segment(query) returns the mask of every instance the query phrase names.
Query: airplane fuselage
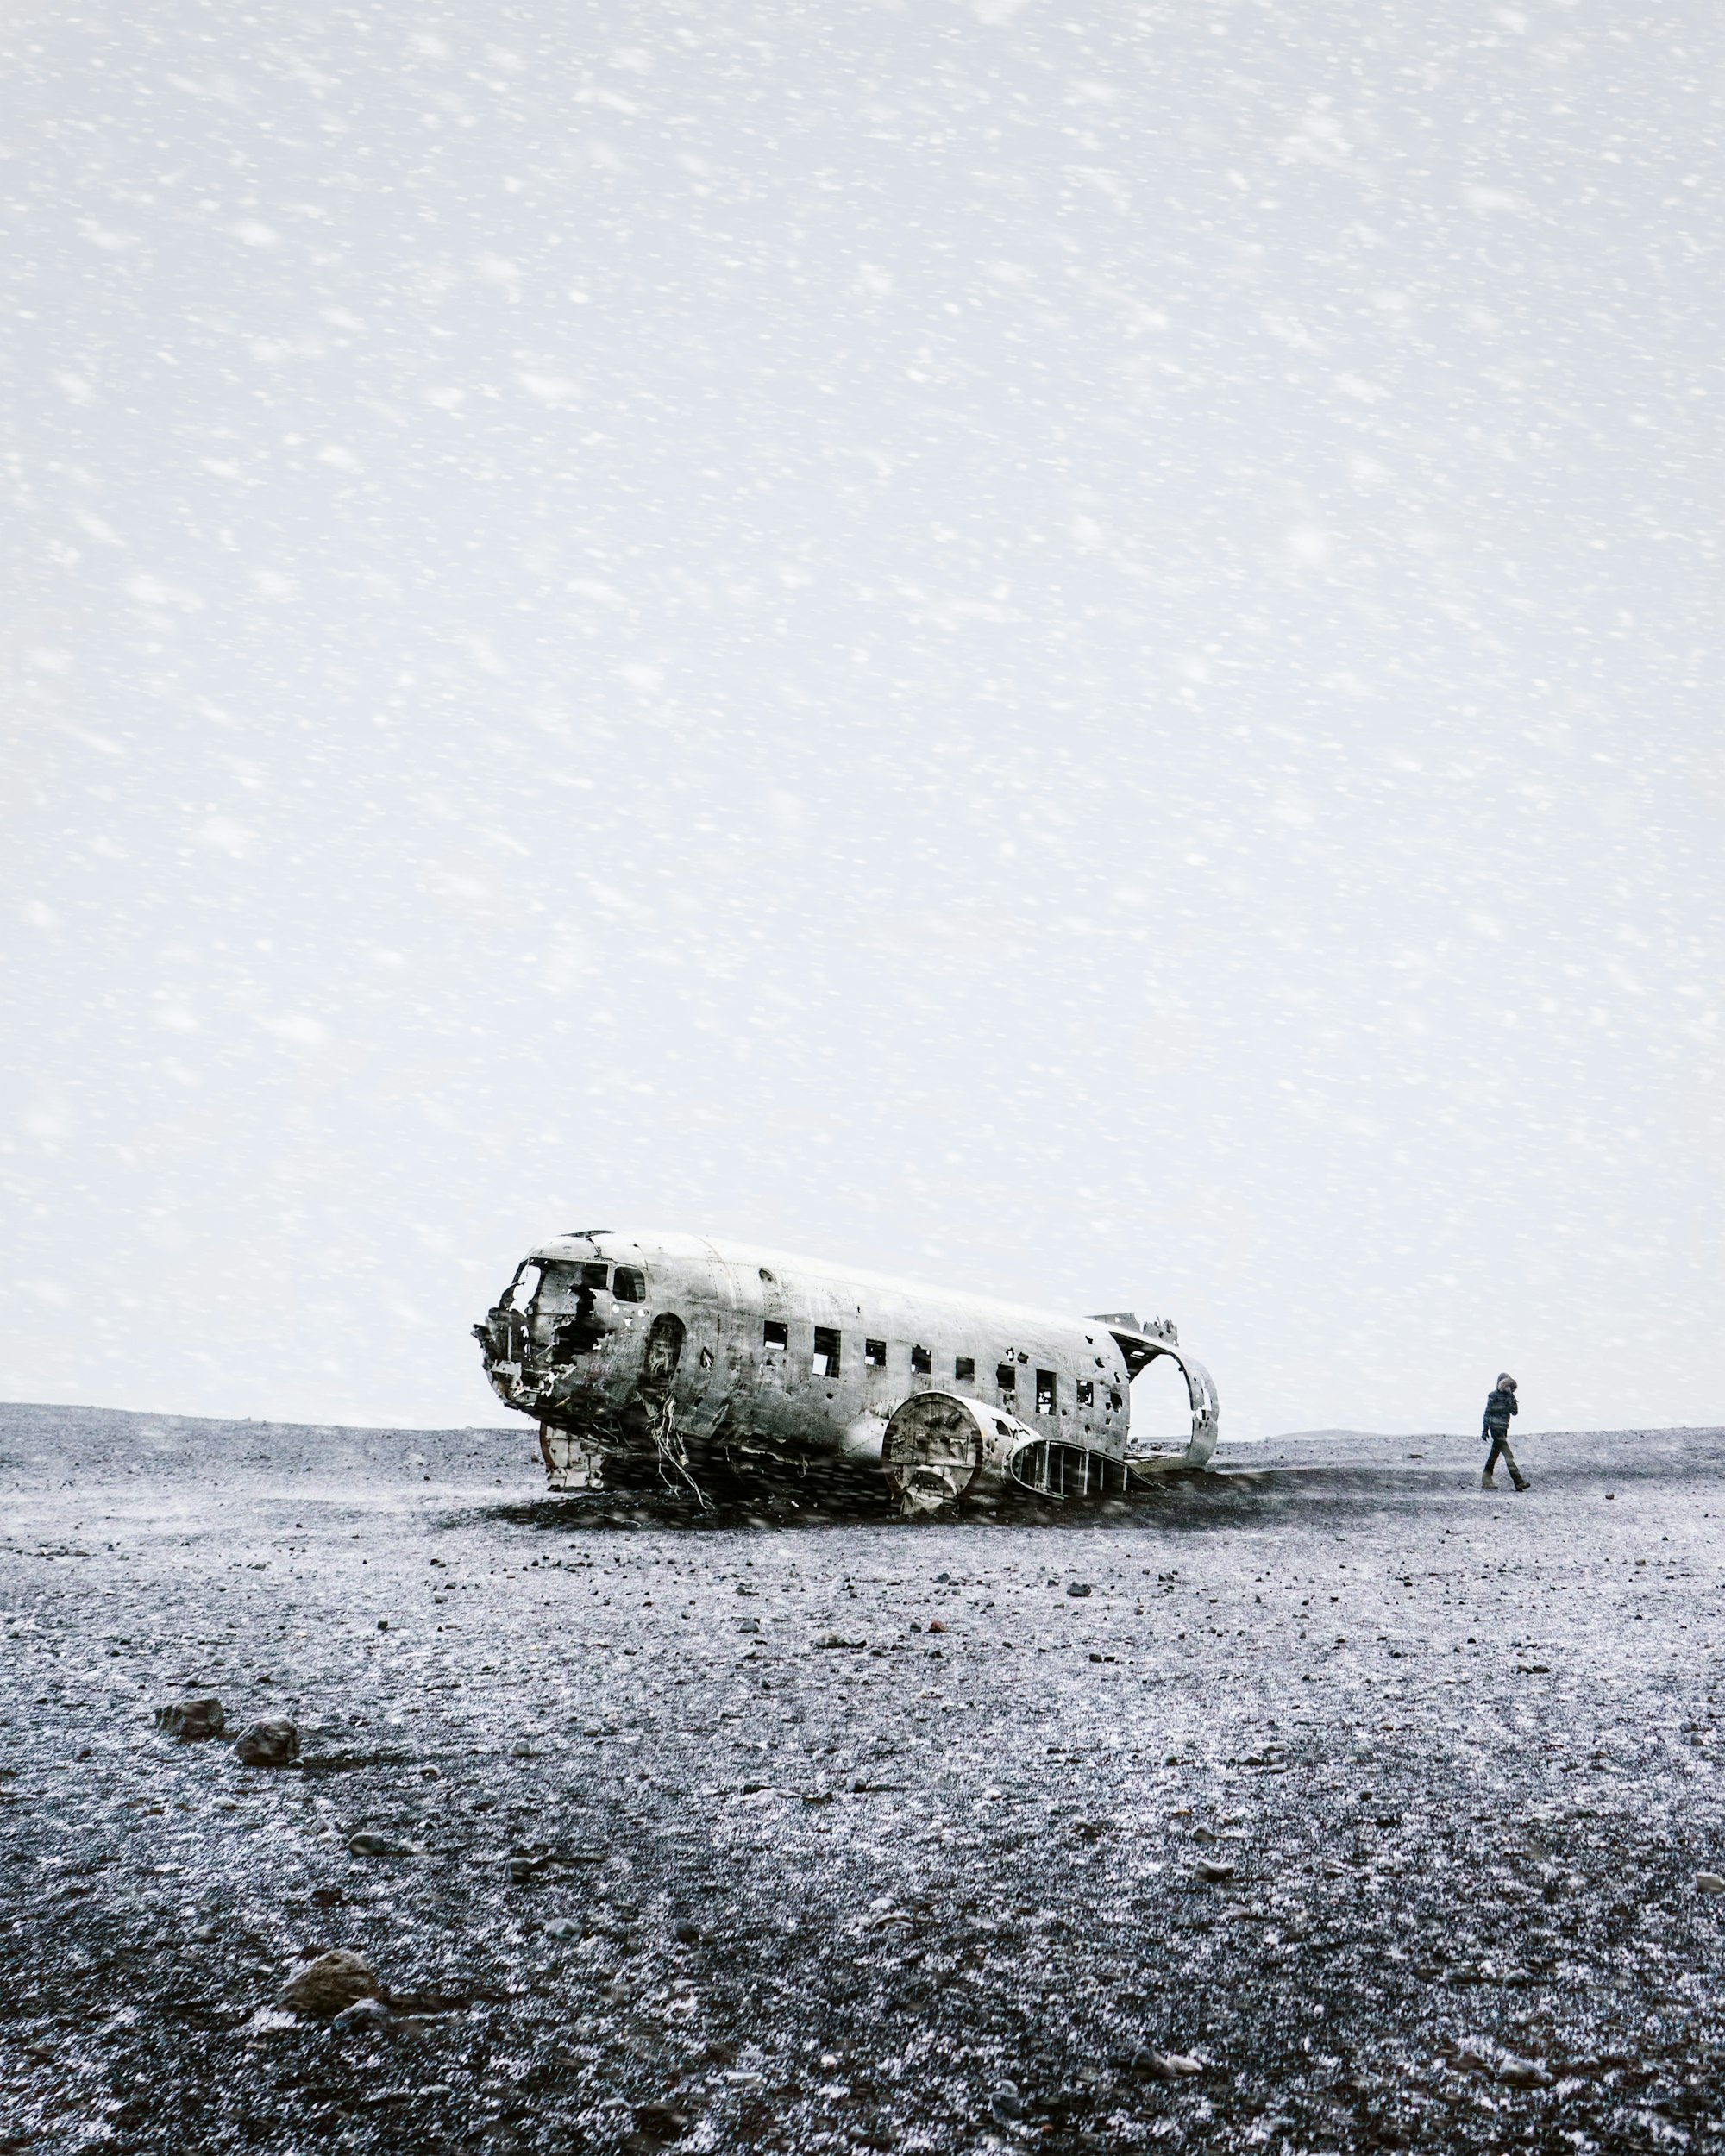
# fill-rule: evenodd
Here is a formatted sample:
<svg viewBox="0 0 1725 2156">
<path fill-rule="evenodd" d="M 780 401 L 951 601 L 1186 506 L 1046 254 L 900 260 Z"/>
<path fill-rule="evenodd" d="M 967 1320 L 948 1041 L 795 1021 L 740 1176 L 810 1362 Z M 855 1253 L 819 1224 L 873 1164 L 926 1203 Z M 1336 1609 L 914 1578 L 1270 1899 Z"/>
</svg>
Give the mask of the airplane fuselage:
<svg viewBox="0 0 1725 2156">
<path fill-rule="evenodd" d="M 1007 1463 L 1038 1442 L 1044 1486 L 1056 1468 L 1063 1482 L 1074 1455 L 1095 1458 L 1085 1489 L 1107 1482 L 1106 1463 L 1117 1463 L 1122 1489 L 1130 1451 L 1131 1377 L 1157 1355 L 1171 1355 L 1184 1373 L 1194 1413 L 1192 1438 L 1158 1463 L 1202 1465 L 1215 1445 L 1215 1394 L 1206 1372 L 1179 1349 L 1173 1327 L 1130 1317 L 1073 1318 L 787 1256 L 674 1234 L 592 1230 L 558 1237 L 536 1246 L 476 1334 L 499 1397 L 541 1422 L 542 1449 L 553 1488 L 588 1489 L 647 1466 L 684 1476 L 802 1474 L 821 1459 L 878 1468 L 893 1418 L 919 1394 L 950 1395 L 982 1451 L 1000 1454 L 995 1476 L 981 1458 L 964 1490 L 1010 1480 Z"/>
</svg>

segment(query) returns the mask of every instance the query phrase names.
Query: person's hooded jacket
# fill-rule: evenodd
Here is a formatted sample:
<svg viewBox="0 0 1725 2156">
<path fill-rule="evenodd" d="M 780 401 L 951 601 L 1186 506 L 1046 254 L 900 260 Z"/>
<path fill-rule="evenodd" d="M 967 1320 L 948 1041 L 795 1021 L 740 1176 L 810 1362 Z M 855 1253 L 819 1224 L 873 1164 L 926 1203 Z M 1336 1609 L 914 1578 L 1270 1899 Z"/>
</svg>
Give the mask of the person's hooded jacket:
<svg viewBox="0 0 1725 2156">
<path fill-rule="evenodd" d="M 1509 1419 L 1519 1412 L 1515 1380 L 1500 1381 L 1489 1395 L 1484 1412 L 1481 1442 L 1489 1442 L 1492 1438 L 1507 1435 Z"/>
</svg>

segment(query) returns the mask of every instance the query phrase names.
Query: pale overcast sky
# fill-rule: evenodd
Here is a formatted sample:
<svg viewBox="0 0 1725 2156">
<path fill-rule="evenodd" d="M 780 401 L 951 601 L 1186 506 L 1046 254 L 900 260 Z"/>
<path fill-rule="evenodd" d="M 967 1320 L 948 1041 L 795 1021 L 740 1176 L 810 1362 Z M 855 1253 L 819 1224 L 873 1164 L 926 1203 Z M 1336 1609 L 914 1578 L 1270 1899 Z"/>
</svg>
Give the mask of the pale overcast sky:
<svg viewBox="0 0 1725 2156">
<path fill-rule="evenodd" d="M 467 1331 L 531 1241 L 569 1226 L 647 1225 L 745 1238 L 1054 1307 L 1168 1313 L 1217 1375 L 1226 1431 L 1469 1428 L 1500 1366 L 1521 1377 L 1527 1427 L 1715 1422 L 1724 1415 L 1725 1059 L 1721 1058 L 1722 20 L 1710 3 L 1050 0 L 752 5 L 743 0 L 39 7 L 0 0 L 0 447 L 4 458 L 0 1395 L 274 1419 L 502 1422 Z"/>
</svg>

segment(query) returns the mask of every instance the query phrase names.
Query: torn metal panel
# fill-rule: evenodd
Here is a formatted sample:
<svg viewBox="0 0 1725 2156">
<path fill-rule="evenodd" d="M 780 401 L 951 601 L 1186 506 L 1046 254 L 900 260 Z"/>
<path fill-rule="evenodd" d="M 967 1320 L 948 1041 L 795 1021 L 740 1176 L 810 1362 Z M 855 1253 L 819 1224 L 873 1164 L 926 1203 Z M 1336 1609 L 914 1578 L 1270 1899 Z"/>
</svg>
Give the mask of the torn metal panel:
<svg viewBox="0 0 1725 2156">
<path fill-rule="evenodd" d="M 799 1480 L 822 1465 L 878 1474 L 906 1513 L 1008 1499 L 1016 1491 L 1072 1497 L 1114 1494 L 1132 1467 L 1205 1464 L 1215 1447 L 1218 1414 L 1214 1384 L 1165 1321 L 1123 1312 L 1079 1319 L 699 1238 L 596 1229 L 553 1238 L 530 1252 L 475 1333 L 498 1396 L 537 1420 L 549 1487 L 568 1492 L 662 1484 L 703 1491 L 712 1482 Z M 1135 1452 L 1130 1433 L 1132 1379 L 1165 1355 L 1182 1370 L 1192 1409 L 1191 1438 L 1180 1445 Z"/>
</svg>

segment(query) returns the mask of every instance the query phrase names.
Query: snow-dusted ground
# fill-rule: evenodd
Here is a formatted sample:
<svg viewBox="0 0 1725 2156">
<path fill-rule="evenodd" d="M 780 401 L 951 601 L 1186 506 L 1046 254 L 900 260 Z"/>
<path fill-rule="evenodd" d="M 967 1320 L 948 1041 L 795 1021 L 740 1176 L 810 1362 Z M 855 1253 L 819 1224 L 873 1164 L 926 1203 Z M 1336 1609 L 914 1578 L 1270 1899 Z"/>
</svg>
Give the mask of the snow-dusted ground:
<svg viewBox="0 0 1725 2156">
<path fill-rule="evenodd" d="M 1310 1438 L 1220 1455 L 1220 1472 L 1160 1487 L 1133 1510 L 1051 1525 L 791 1518 L 715 1525 L 544 1499 L 529 1431 L 374 1434 L 15 1407 L 0 1411 L 7 1505 L 1 1993 L 9 2149 L 648 2148 L 1067 2147 L 1183 2142 L 1214 2149 L 1703 2147 L 1725 2136 L 1720 1899 L 1697 1891 L 1696 1874 L 1725 1868 L 1718 1714 L 1725 1571 L 1725 1432 L 1528 1438 L 1530 1494 L 1481 1495 L 1473 1441 Z M 317 1946 L 362 1949 L 398 2006 L 381 2034 L 294 2023 L 271 2006 L 298 1959 Z M 231 1722 L 286 1711 L 305 1733 L 303 1771 L 247 1771 L 222 1744 L 177 1747 L 150 1727 L 157 1702 L 210 1690 Z M 350 1855 L 361 1828 L 412 1853 Z M 1158 2079 L 1151 2056 L 1170 2053 L 1202 2071 Z M 1518 2088 L 1511 2060 L 1536 2061 L 1552 2084 Z"/>
</svg>

